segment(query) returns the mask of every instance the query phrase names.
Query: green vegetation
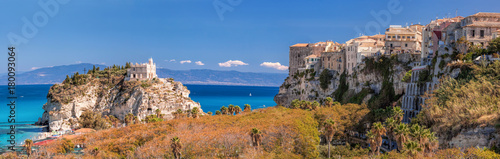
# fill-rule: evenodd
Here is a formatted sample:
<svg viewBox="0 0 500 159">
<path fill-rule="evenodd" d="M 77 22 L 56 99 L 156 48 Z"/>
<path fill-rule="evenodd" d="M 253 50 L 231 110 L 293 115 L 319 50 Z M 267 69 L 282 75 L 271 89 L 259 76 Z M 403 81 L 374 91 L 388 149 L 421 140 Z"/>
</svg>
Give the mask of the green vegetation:
<svg viewBox="0 0 500 159">
<path fill-rule="evenodd" d="M 333 80 L 333 75 L 326 69 L 324 69 L 320 75 L 319 82 L 320 80 L 320 87 L 324 90 L 326 90 L 331 83 L 332 78 Z"/>
<path fill-rule="evenodd" d="M 409 71 L 405 73 L 405 75 L 402 80 L 402 82 L 406 82 L 407 83 L 411 82 L 412 72 L 412 70 L 409 70 Z"/>
<path fill-rule="evenodd" d="M 335 100 L 341 102 L 343 98 L 344 94 L 344 93 L 348 91 L 349 87 L 347 83 L 347 76 L 345 71 L 341 74 L 338 87 L 332 95 L 334 96 Z"/>
<path fill-rule="evenodd" d="M 453 67 L 471 71 L 462 71 L 457 79 L 450 78 L 446 78 L 441 82 L 441 86 L 430 97 L 427 101 L 427 106 L 418 116 L 417 121 L 421 124 L 426 125 L 438 133 L 448 137 L 452 137 L 460 131 L 467 128 L 474 128 L 480 125 L 488 125 L 493 126 L 500 123 L 500 113 L 499 109 L 500 97 L 500 62 L 497 61 L 485 67 L 469 64 L 458 64 L 451 66 Z"/>
<path fill-rule="evenodd" d="M 83 112 L 78 120 L 80 127 L 85 128 L 90 128 L 98 130 L 106 129 L 110 127 L 106 119 L 102 118 L 102 116 L 100 113 L 88 110 L 87 110 Z"/>
</svg>

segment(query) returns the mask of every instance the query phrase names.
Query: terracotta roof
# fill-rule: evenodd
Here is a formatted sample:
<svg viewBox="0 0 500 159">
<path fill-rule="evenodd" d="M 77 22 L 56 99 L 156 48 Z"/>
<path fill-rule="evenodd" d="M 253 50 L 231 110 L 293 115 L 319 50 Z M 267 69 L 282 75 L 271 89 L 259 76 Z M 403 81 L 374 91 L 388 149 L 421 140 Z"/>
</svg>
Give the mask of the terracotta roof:
<svg viewBox="0 0 500 159">
<path fill-rule="evenodd" d="M 376 43 L 368 43 L 364 42 L 366 43 L 362 43 L 358 46 L 363 47 L 376 47 Z"/>
<path fill-rule="evenodd" d="M 314 55 L 310 55 L 305 58 L 317 58 L 319 56 L 312 54 Z"/>
<path fill-rule="evenodd" d="M 472 26 L 477 27 L 500 27 L 500 22 L 475 22 L 473 23 L 465 26 L 468 27 Z"/>
<path fill-rule="evenodd" d="M 472 17 L 500 17 L 500 13 L 490 13 L 484 12 L 480 12 L 478 13 L 477 13 L 473 15 L 470 16 Z"/>
<path fill-rule="evenodd" d="M 293 47 L 306 47 L 310 44 L 306 43 L 297 43 L 297 44 L 290 46 Z"/>
</svg>

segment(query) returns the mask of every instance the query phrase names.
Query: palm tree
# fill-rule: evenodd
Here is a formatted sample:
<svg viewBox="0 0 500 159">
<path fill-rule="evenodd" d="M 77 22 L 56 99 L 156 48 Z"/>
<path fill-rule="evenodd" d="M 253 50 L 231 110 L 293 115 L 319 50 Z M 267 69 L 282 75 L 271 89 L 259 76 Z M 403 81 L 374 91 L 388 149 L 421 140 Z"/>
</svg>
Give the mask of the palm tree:
<svg viewBox="0 0 500 159">
<path fill-rule="evenodd" d="M 387 134 L 389 145 L 389 150 L 392 150 L 392 141 L 394 137 L 394 128 L 395 128 L 397 124 L 396 120 L 395 120 L 391 117 L 387 119 L 386 120 L 385 125 L 387 129 Z"/>
<path fill-rule="evenodd" d="M 194 118 L 198 118 L 199 114 L 199 108 L 198 107 L 194 107 L 191 111 L 193 119 Z"/>
<path fill-rule="evenodd" d="M 216 110 L 215 114 L 217 115 L 221 115 L 221 111 L 217 110 Z"/>
<path fill-rule="evenodd" d="M 332 107 L 333 103 L 333 99 L 331 97 L 327 97 L 325 101 L 326 106 L 331 107 Z"/>
<path fill-rule="evenodd" d="M 408 139 L 409 129 L 407 125 L 403 123 L 401 123 L 395 127 L 394 132 L 394 133 L 398 147 L 398 150 L 401 152 L 403 152 L 404 145 L 407 141 Z"/>
<path fill-rule="evenodd" d="M 435 137 L 435 132 L 432 132 L 427 134 L 428 142 L 425 143 L 424 148 L 425 146 L 424 152 L 427 153 L 428 157 L 432 157 L 432 155 L 434 152 L 435 151 L 439 148 L 439 140 L 438 142 L 436 135 Z"/>
<path fill-rule="evenodd" d="M 234 105 L 230 104 L 229 104 L 228 107 L 228 115 L 233 115 L 235 111 L 234 108 L 235 110 Z"/>
<path fill-rule="evenodd" d="M 182 147 L 182 143 L 181 143 L 179 138 L 177 137 L 175 137 L 171 139 L 171 143 L 172 153 L 174 154 L 174 158 L 176 159 L 180 159 L 181 157 L 181 152 L 180 152 Z"/>
<path fill-rule="evenodd" d="M 160 109 L 156 109 L 155 112 L 157 116 L 157 118 L 160 118 L 161 114 L 161 110 Z"/>
<path fill-rule="evenodd" d="M 237 105 L 234 107 L 234 111 L 237 116 L 241 111 L 242 111 L 240 107 Z"/>
<path fill-rule="evenodd" d="M 425 143 L 427 139 L 426 136 L 431 132 L 427 129 L 422 128 L 420 125 L 416 124 L 410 128 L 410 133 L 412 138 L 421 144 L 423 144 Z"/>
<path fill-rule="evenodd" d="M 23 142 L 25 142 L 24 147 L 29 158 L 30 154 L 31 156 L 32 151 L 33 141 L 31 139 L 27 139 Z"/>
<path fill-rule="evenodd" d="M 253 146 L 256 146 L 258 148 L 260 145 L 262 136 L 261 132 L 262 133 L 259 129 L 255 128 L 253 128 L 250 133 L 251 139 L 252 137 L 252 142 Z"/>
<path fill-rule="evenodd" d="M 220 110 L 222 114 L 223 115 L 227 115 L 228 113 L 228 108 L 224 106 L 222 106 Z"/>
<path fill-rule="evenodd" d="M 419 144 L 415 141 L 411 141 L 411 140 L 405 144 L 406 149 L 407 153 L 408 153 L 415 158 L 417 158 L 418 152 L 422 151 L 422 149 L 421 149 Z"/>
<path fill-rule="evenodd" d="M 178 119 L 180 119 L 183 113 L 184 113 L 181 109 L 177 109 L 179 110 L 175 110 L 177 111 L 173 113 L 175 118 Z"/>
<path fill-rule="evenodd" d="M 325 121 L 324 126 L 324 134 L 326 139 L 328 143 L 328 157 L 329 159 L 331 155 L 330 148 L 331 142 L 335 133 L 335 122 L 331 119 L 329 119 Z"/>
<path fill-rule="evenodd" d="M 376 137 L 375 136 L 375 141 L 377 146 L 377 150 L 376 151 L 378 156 L 380 153 L 380 146 L 381 146 L 383 141 L 382 136 L 387 134 L 385 133 L 387 132 L 385 128 L 382 124 L 381 122 L 377 122 L 375 123 L 374 124 L 372 130 Z"/>
<path fill-rule="evenodd" d="M 376 154 L 377 146 L 376 140 L 376 136 L 374 132 L 373 134 L 373 129 L 367 132 L 369 133 L 366 134 L 368 142 L 370 146 L 372 153 L 372 154 Z"/>
<path fill-rule="evenodd" d="M 316 101 L 315 100 L 312 104 L 311 108 L 313 109 L 311 110 L 316 110 L 319 106 L 320 108 L 320 103 L 319 103 Z"/>
<path fill-rule="evenodd" d="M 251 112 L 251 105 L 247 104 L 245 104 L 244 107 L 244 112 Z"/>
<path fill-rule="evenodd" d="M 398 121 L 400 123 L 402 122 L 404 114 L 403 110 L 399 107 L 394 107 L 393 110 L 393 116 L 394 120 Z"/>
</svg>

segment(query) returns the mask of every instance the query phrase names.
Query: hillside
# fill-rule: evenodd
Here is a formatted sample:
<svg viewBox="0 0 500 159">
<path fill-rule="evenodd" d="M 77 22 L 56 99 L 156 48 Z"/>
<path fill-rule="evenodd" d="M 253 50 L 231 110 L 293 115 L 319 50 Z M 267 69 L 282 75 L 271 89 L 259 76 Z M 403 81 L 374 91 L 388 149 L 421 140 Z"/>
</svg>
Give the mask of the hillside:
<svg viewBox="0 0 500 159">
<path fill-rule="evenodd" d="M 177 81 L 187 84 L 216 85 L 235 85 L 258 86 L 279 86 L 288 75 L 287 74 L 273 73 L 255 73 L 249 72 L 227 71 L 210 70 L 206 69 L 188 70 L 173 70 L 162 68 L 158 68 L 157 73 L 158 77 L 163 78 L 173 78 Z M 70 75 L 77 72 L 81 73 L 86 70 L 92 69 L 94 64 L 82 63 L 83 64 L 64 65 L 60 66 L 46 67 L 26 72 L 18 73 L 16 78 L 17 78 L 16 84 L 24 85 L 31 84 L 52 84 L 59 83 L 64 80 L 66 75 Z M 97 67 L 103 68 L 108 67 L 103 65 L 94 65 Z M 2 74 L 2 78 L 6 79 L 6 75 Z M 4 80 L 1 84 L 7 84 Z"/>
<path fill-rule="evenodd" d="M 130 115 L 138 120 L 143 120 L 147 121 L 149 116 L 153 114 L 158 114 L 158 119 L 162 113 L 161 118 L 169 119 L 173 118 L 172 113 L 178 111 L 190 111 L 195 108 L 202 112 L 200 104 L 191 100 L 189 96 L 190 92 L 182 83 L 173 81 L 172 79 L 162 79 L 162 78 L 144 81 L 124 81 L 126 68 L 120 67 L 113 67 L 102 70 L 92 70 L 87 74 L 80 74 L 76 73 L 68 77 L 59 84 L 54 84 L 50 89 L 47 95 L 47 103 L 43 105 L 44 113 L 37 123 L 49 126 L 50 131 L 59 130 L 70 130 L 82 125 L 77 123 L 86 111 L 95 112 L 106 117 L 115 118 L 123 121 Z"/>
</svg>

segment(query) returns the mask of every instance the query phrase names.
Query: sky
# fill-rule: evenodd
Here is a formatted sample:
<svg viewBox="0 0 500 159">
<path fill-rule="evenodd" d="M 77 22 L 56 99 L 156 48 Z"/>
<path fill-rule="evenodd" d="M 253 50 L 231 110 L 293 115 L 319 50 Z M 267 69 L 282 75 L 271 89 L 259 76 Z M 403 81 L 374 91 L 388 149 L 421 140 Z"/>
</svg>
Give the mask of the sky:
<svg viewBox="0 0 500 159">
<path fill-rule="evenodd" d="M 362 34 L 369 35 L 383 33 L 389 25 L 426 24 L 437 17 L 467 16 L 480 12 L 500 12 L 498 0 L 480 0 L 472 2 L 464 0 L 426 0 L 422 1 L 412 0 L 370 0 L 348 1 L 316 0 L 145 0 L 25 0 L 2 0 L 0 14 L 0 44 L 5 47 L 5 53 L 0 63 L 0 72 L 7 72 L 7 47 L 15 45 L 17 54 L 17 71 L 29 71 L 37 68 L 82 63 L 89 63 L 109 65 L 117 64 L 122 65 L 126 62 L 141 63 L 153 58 L 158 67 L 179 70 L 199 69 L 230 70 L 249 72 L 287 73 L 289 46 L 298 43 L 310 43 L 329 40 L 343 43 Z"/>
</svg>

